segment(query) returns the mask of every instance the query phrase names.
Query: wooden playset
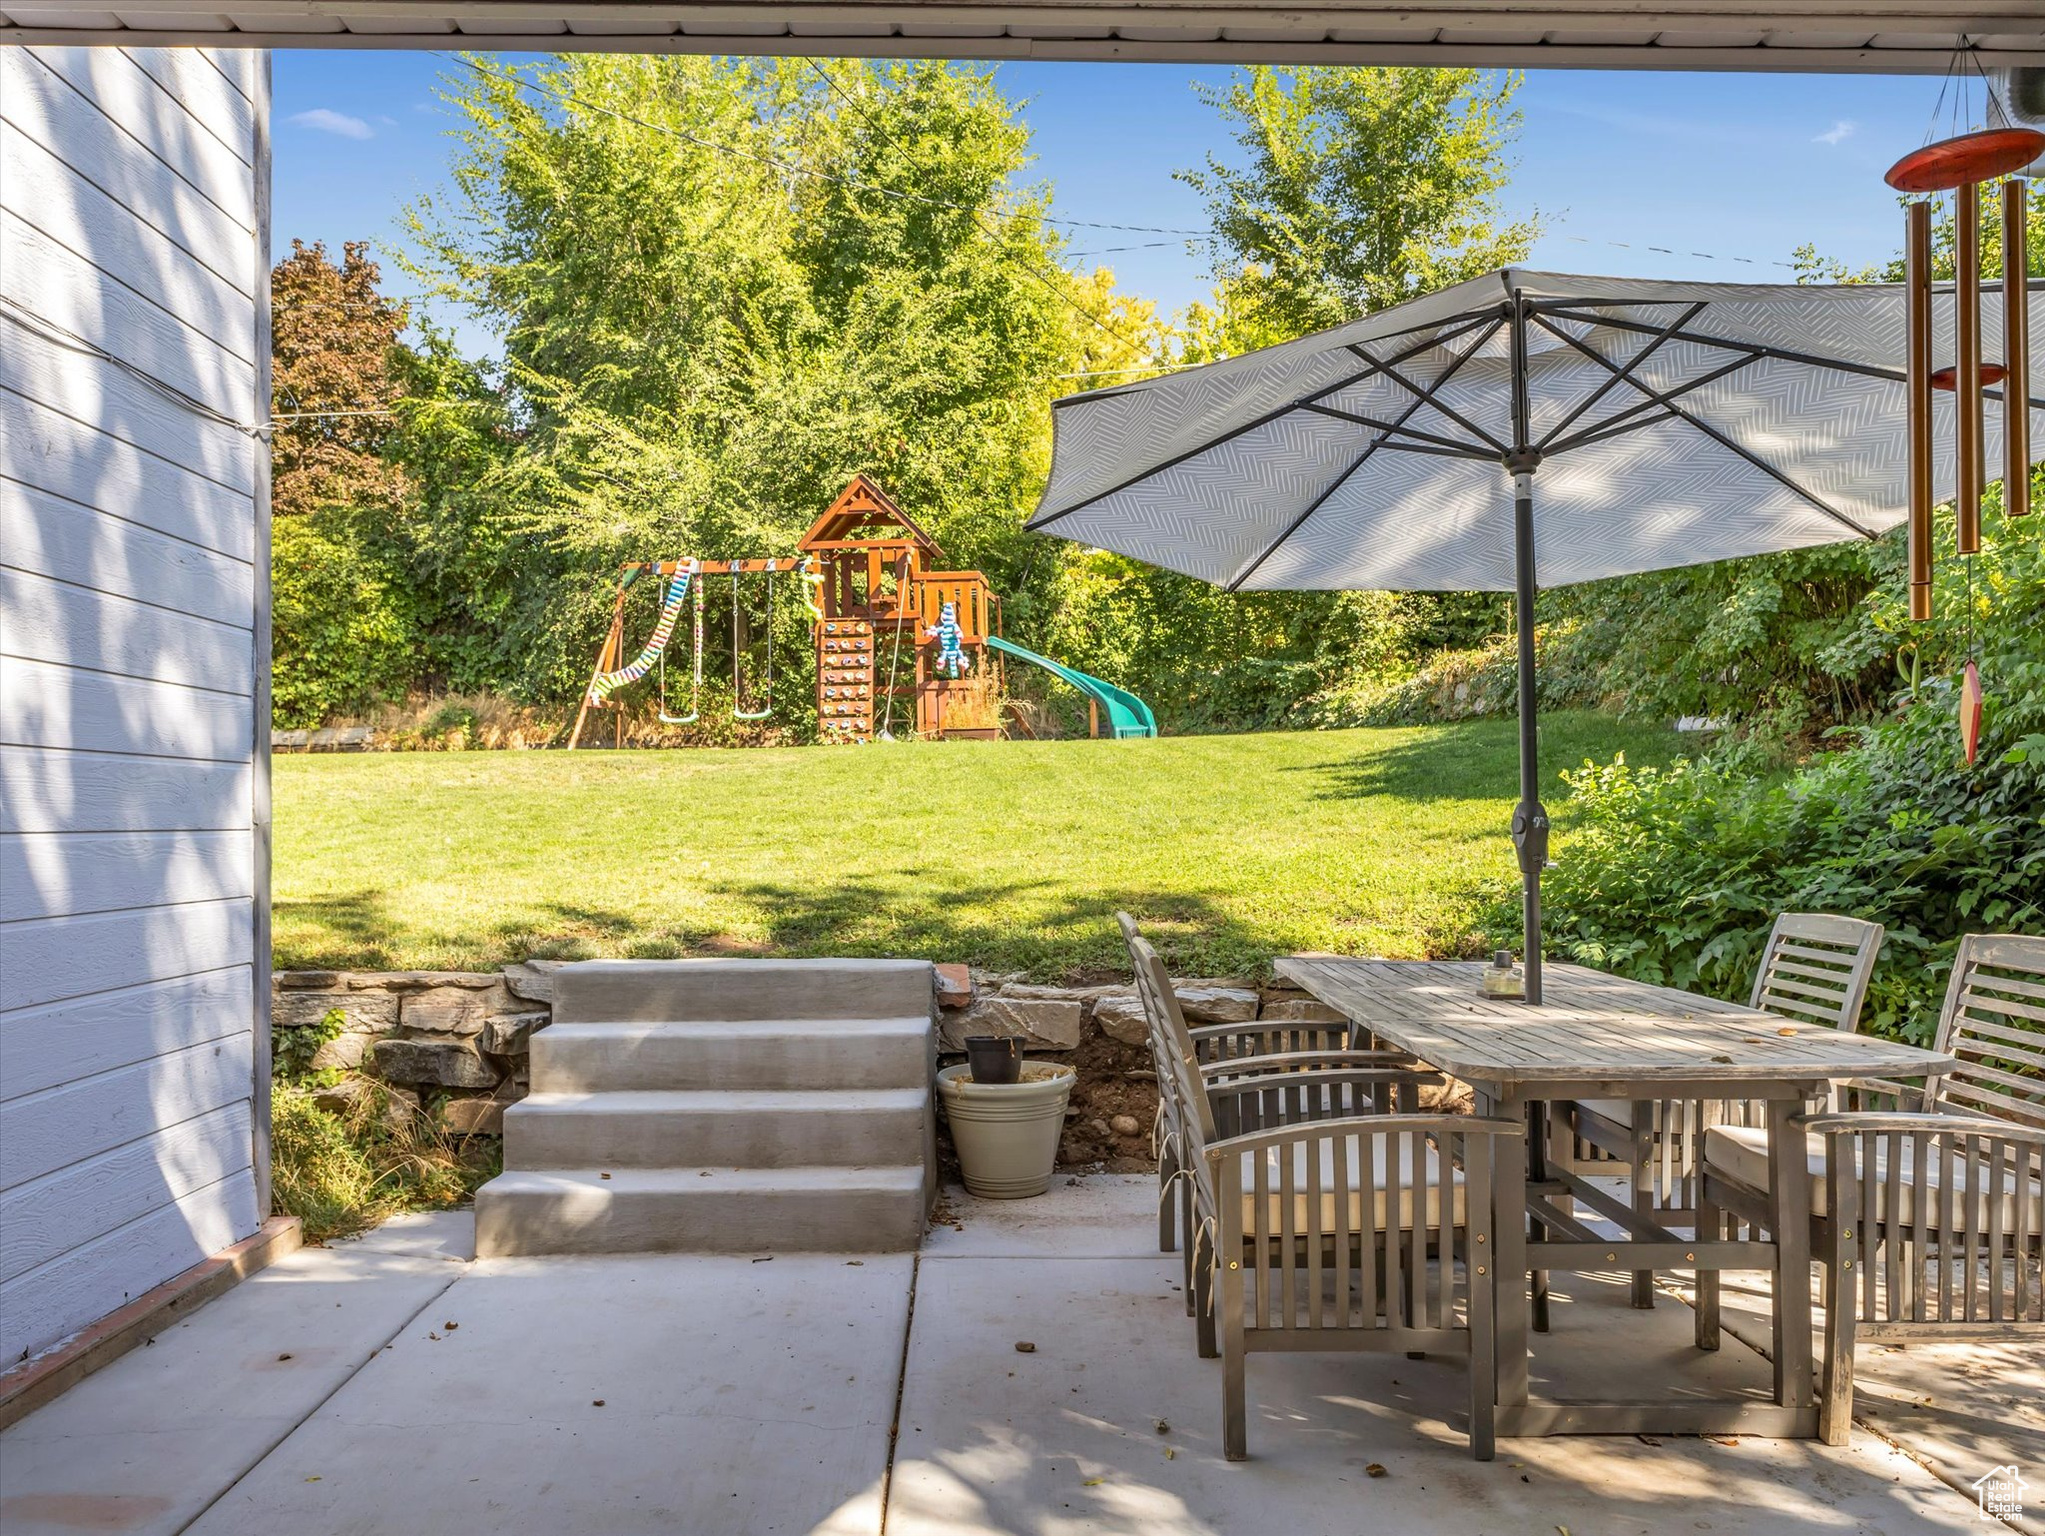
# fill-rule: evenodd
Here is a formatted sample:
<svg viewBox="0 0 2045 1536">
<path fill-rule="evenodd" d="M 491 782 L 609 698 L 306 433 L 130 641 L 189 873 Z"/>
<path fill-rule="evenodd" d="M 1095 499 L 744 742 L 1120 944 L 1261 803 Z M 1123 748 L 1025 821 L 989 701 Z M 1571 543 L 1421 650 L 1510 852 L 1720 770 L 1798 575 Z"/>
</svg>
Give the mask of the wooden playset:
<svg viewBox="0 0 2045 1536">
<path fill-rule="evenodd" d="M 794 576 L 814 621 L 818 734 L 827 743 L 893 739 L 899 724 L 923 739 L 997 739 L 1001 734 L 1004 665 L 987 643 L 1001 635 L 1001 603 L 982 572 L 941 569 L 945 557 L 936 542 L 867 476 L 858 474 L 802 537 L 795 557 L 720 561 L 692 559 L 628 562 L 620 566 L 610 626 L 583 698 L 569 746 L 579 746 L 591 710 L 614 709 L 617 742 L 623 744 L 623 713 L 610 695 L 653 672 L 658 676 L 661 721 L 685 725 L 700 717 L 707 577 L 731 577 L 734 671 L 749 651 L 740 583 L 750 576 L 765 580 L 768 625 L 766 663 L 753 679 L 749 709 L 743 677 L 734 675 L 734 715 L 741 719 L 765 719 L 773 704 L 772 620 L 776 577 Z M 625 661 L 625 595 L 640 576 L 668 582 L 654 634 L 630 664 Z M 688 713 L 671 713 L 666 687 L 666 651 L 693 593 L 692 697 Z"/>
<path fill-rule="evenodd" d="M 945 557 L 933 539 L 868 477 L 858 474 L 797 544 L 822 575 L 817 626 L 817 712 L 821 739 L 855 742 L 891 737 L 897 699 L 913 699 L 912 730 L 923 738 L 996 739 L 1001 735 L 1002 669 L 985 642 L 1000 633 L 1000 601 L 981 572 L 937 569 Z"/>
</svg>

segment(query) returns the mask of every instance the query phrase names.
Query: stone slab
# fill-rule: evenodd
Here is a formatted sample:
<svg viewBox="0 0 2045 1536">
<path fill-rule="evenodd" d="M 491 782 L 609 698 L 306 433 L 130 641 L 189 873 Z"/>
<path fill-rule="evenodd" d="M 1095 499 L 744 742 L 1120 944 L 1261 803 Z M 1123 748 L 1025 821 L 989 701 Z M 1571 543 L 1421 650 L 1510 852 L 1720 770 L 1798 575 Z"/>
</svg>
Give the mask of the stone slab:
<svg viewBox="0 0 2045 1536">
<path fill-rule="evenodd" d="M 73 1536 L 80 1531 L 118 1531 L 131 1536 L 166 1536 L 180 1531 L 454 1282 L 463 1266 L 441 1259 L 350 1245 L 289 1254 L 0 1434 L 0 1528 L 10 1536 Z"/>
<path fill-rule="evenodd" d="M 527 1012 L 494 1015 L 484 1020 L 476 1041 L 479 1049 L 492 1054 L 505 1055 L 526 1054 L 532 1032 L 546 1024 L 550 1015 L 544 1011 Z"/>
<path fill-rule="evenodd" d="M 373 1061 L 378 1075 L 393 1083 L 461 1088 L 491 1088 L 497 1084 L 500 1074 L 464 1040 L 418 1040 L 384 1039 L 375 1043 Z"/>
<path fill-rule="evenodd" d="M 481 988 L 464 983 L 408 991 L 400 1000 L 398 1023 L 409 1031 L 472 1036 L 479 1034 L 490 1017 L 520 1011 L 509 987 L 492 977 L 490 985 Z"/>
<path fill-rule="evenodd" d="M 781 1532 L 873 1536 L 880 1530 L 881 1494 L 910 1287 L 911 1256 L 782 1257 L 767 1261 L 679 1256 L 482 1261 L 190 1528 L 195 1536 L 486 1531 L 502 1536 Z"/>
<path fill-rule="evenodd" d="M 1022 1036 L 1028 1050 L 1065 1051 L 1078 1047 L 1085 1021 L 1085 1007 L 1080 1001 L 1048 998 L 1015 998 L 999 995 L 982 997 L 966 1010 L 946 1010 L 940 1022 L 940 1047 L 947 1051 L 963 1051 L 965 1038 L 976 1035 Z"/>
<path fill-rule="evenodd" d="M 1350 1021 L 1340 1011 L 1316 1000 L 1308 999 L 1282 999 L 1264 1002 L 1259 1018 L 1263 1022 L 1291 1022 L 1313 1024 L 1344 1024 Z"/>
<path fill-rule="evenodd" d="M 399 1015 L 399 1000 L 393 995 L 344 989 L 300 989 L 280 992 L 273 997 L 273 1023 L 279 1027 L 303 1027 L 320 1024 L 330 1011 L 338 1008 L 346 1017 L 345 1027 L 360 1032 L 381 1032 L 396 1027 Z"/>
<path fill-rule="evenodd" d="M 1201 981 L 1174 981 L 1173 989 L 1189 1024 L 1212 1024 L 1246 1022 L 1257 1018 L 1260 998 L 1256 990 L 1248 987 Z"/>
<path fill-rule="evenodd" d="M 1142 1044 L 1147 1037 L 1148 1025 L 1139 1000 L 1134 992 L 1125 990 L 1100 997 L 1094 1004 L 1093 1020 L 1103 1033 L 1123 1044 Z"/>
<path fill-rule="evenodd" d="M 535 960 L 506 965 L 501 972 L 504 982 L 519 999 L 552 1005 L 554 991 L 553 977 L 566 962 L 546 960 Z"/>
</svg>

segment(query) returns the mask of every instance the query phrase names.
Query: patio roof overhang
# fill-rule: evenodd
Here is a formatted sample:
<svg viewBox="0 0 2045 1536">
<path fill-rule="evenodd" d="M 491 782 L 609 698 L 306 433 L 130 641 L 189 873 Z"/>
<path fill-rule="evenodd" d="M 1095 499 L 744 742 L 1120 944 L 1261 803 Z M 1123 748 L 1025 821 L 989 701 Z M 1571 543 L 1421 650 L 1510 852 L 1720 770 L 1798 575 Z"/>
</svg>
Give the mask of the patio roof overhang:
<svg viewBox="0 0 2045 1536">
<path fill-rule="evenodd" d="M 1943 72 L 1963 36 L 1982 68 L 2045 64 L 2045 26 L 2035 0 L 1421 0 L 1327 0 L 1301 5 L 1278 0 L 1064 0 L 1027 4 L 939 0 L 740 0 L 720 5 L 666 0 L 231 0 L 226 7 L 197 0 L 120 0 L 116 9 L 30 4 L 0 4 L 0 40 L 22 43 L 617 51 L 753 54 L 915 56 L 1102 61 L 1285 62 L 1810 72 Z"/>
</svg>

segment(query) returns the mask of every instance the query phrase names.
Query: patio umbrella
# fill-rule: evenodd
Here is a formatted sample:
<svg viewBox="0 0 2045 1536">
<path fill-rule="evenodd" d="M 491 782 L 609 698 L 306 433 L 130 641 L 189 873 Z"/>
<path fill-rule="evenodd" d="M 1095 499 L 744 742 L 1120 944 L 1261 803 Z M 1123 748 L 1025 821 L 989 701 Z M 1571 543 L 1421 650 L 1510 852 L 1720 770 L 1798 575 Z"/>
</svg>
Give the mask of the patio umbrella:
<svg viewBox="0 0 2045 1536">
<path fill-rule="evenodd" d="M 1528 1001 L 1540 1001 L 1540 885 L 1549 821 L 1539 798 L 1533 639 L 1536 588 L 1876 536 L 1905 519 L 1905 304 L 1900 286 L 1707 284 L 1577 276 L 1505 269 L 1314 335 L 1175 374 L 1056 400 L 1050 481 L 1028 528 L 1111 550 L 1237 590 L 1508 590 L 1516 593 L 1521 790 L 1511 829 L 1523 877 Z M 1936 304 L 1935 353 L 1952 355 L 1952 305 Z M 2000 334 L 2000 294 L 1988 293 L 1983 331 Z M 1943 394 L 1936 441 L 1951 442 L 1952 395 Z M 1940 496 L 1951 495 L 1952 465 L 1941 461 L 1933 478 Z"/>
</svg>

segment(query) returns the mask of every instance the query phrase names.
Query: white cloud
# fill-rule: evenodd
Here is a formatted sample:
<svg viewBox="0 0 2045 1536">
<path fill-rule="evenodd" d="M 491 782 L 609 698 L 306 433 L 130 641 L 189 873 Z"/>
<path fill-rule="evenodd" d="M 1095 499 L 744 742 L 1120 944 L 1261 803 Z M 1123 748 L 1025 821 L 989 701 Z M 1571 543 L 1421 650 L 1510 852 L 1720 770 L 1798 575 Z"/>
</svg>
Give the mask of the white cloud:
<svg viewBox="0 0 2045 1536">
<path fill-rule="evenodd" d="M 1814 137 L 1813 142 L 1836 146 L 1854 134 L 1858 125 L 1850 120 L 1837 120 L 1829 130 Z"/>
<path fill-rule="evenodd" d="M 295 113 L 288 120 L 292 125 L 316 130 L 355 140 L 367 140 L 374 137 L 374 131 L 368 123 L 360 118 L 322 107 Z"/>
</svg>

